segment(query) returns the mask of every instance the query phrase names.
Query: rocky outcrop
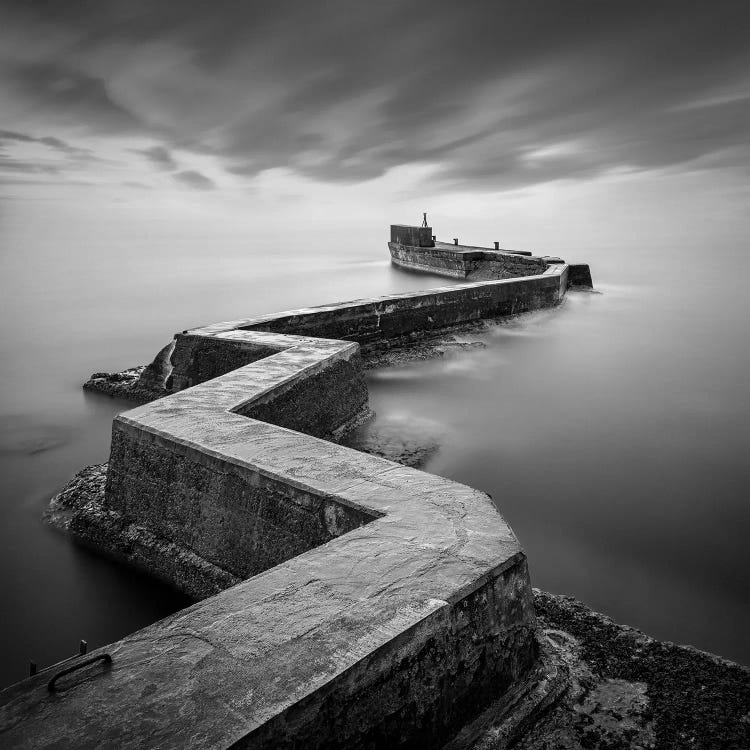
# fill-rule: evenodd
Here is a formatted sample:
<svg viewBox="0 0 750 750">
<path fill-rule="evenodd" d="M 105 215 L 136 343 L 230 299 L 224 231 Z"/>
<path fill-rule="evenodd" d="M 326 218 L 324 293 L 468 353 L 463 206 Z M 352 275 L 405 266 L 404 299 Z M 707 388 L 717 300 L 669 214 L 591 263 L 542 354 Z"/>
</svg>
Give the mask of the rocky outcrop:
<svg viewBox="0 0 750 750">
<path fill-rule="evenodd" d="M 118 372 L 101 372 L 93 373 L 83 385 L 84 390 L 100 393 L 110 397 L 131 401 L 137 404 L 145 404 L 166 394 L 162 385 L 146 380 L 142 380 L 143 374 L 148 370 L 148 366 L 137 366 Z"/>
<path fill-rule="evenodd" d="M 165 385 L 171 373 L 172 368 L 170 360 L 175 344 L 174 339 L 163 348 L 149 365 L 132 367 L 119 372 L 101 372 L 93 373 L 83 385 L 83 389 L 105 394 L 111 397 L 124 399 L 140 404 L 145 404 L 166 394 Z"/>
<path fill-rule="evenodd" d="M 141 570 L 175 587 L 195 599 L 203 599 L 238 583 L 241 579 L 211 563 L 189 550 L 160 537 L 141 525 L 130 522 L 121 514 L 106 507 L 104 501 L 108 463 L 84 467 L 52 500 L 44 518 L 51 525 L 68 533 L 80 543 Z"/>
<path fill-rule="evenodd" d="M 750 747 L 750 668 L 688 646 L 655 640 L 636 629 L 619 624 L 570 597 L 556 596 L 535 590 L 534 599 L 540 626 L 569 664 L 571 672 L 570 687 L 565 697 L 550 716 L 525 737 L 517 747 L 521 750 L 543 750 L 547 748 L 635 748 L 715 750 L 740 750 Z"/>
<path fill-rule="evenodd" d="M 439 451 L 442 437 L 442 430 L 438 424 L 427 419 L 390 417 L 371 422 L 348 435 L 344 440 L 344 444 L 355 449 L 407 466 L 420 468 L 434 455 Z"/>
</svg>

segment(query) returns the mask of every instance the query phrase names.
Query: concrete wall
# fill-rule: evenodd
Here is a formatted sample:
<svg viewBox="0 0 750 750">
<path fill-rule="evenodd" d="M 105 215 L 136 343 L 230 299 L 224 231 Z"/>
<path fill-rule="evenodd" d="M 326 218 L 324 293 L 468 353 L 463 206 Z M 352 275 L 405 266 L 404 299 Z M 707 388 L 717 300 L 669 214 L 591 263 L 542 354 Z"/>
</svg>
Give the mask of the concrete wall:
<svg viewBox="0 0 750 750">
<path fill-rule="evenodd" d="M 393 262 L 403 267 L 436 273 L 443 275 L 474 280 L 511 278 L 540 274 L 548 266 L 544 258 L 528 255 L 523 255 L 512 251 L 494 250 L 486 248 L 475 248 L 438 242 L 431 248 L 418 247 L 411 243 L 392 240 L 389 244 L 389 249 Z"/>
<path fill-rule="evenodd" d="M 391 242 L 400 243 L 428 248 L 434 246 L 432 231 L 432 227 L 422 227 L 402 225 L 391 225 Z"/>
<path fill-rule="evenodd" d="M 561 264 L 535 276 L 341 304 L 207 326 L 177 336 L 172 357 L 174 383 L 196 384 L 116 417 L 106 495 L 106 513 L 139 525 L 234 577 L 253 577 L 100 651 L 112 655 L 111 667 L 92 666 L 62 681 L 60 691 L 51 696 L 42 687 L 49 674 L 30 679 L 0 694 L 0 744 L 21 747 L 247 747 L 314 748 L 437 747 L 449 739 L 475 714 L 495 699 L 513 700 L 515 688 L 535 659 L 534 616 L 525 554 L 489 496 L 476 490 L 296 431 L 327 433 L 363 405 L 358 343 L 375 346 L 394 337 L 560 302 L 567 286 L 567 267 Z M 252 361 L 203 382 L 195 382 L 248 359 Z"/>
<path fill-rule="evenodd" d="M 313 308 L 257 318 L 226 325 L 235 325 L 242 330 L 269 331 L 282 333 L 294 330 L 298 334 L 355 341 L 364 348 L 411 335 L 416 332 L 433 332 L 471 321 L 514 314 L 557 304 L 564 294 L 567 283 L 567 266 L 561 266 L 558 270 L 536 275 L 532 278 L 506 280 L 502 282 L 477 283 Z M 177 336 L 176 350 L 183 347 Z"/>
<path fill-rule="evenodd" d="M 179 390 L 205 381 L 245 364 L 261 359 L 274 351 L 256 337 L 252 343 L 236 336 L 239 331 L 260 331 L 353 341 L 359 343 L 364 352 L 401 339 L 406 339 L 418 332 L 435 332 L 471 321 L 515 314 L 557 304 L 567 289 L 567 266 L 562 265 L 531 277 L 492 282 L 484 282 L 324 306 L 218 324 L 177 334 L 172 359 L 173 371 L 168 384 L 171 390 Z"/>
<path fill-rule="evenodd" d="M 223 339 L 219 340 L 199 335 L 191 336 L 183 334 L 180 338 L 180 345 L 176 352 L 173 344 L 171 356 L 172 372 L 167 385 L 169 390 L 178 390 L 198 384 L 219 376 L 245 365 L 265 358 L 274 354 L 277 350 L 263 344 L 241 340 Z"/>
<path fill-rule="evenodd" d="M 319 494 L 297 488 L 284 481 L 269 477 L 248 467 L 234 465 L 185 445 L 174 444 L 150 433 L 117 422 L 113 434 L 106 492 L 106 509 L 119 512 L 126 522 L 137 522 L 162 538 L 174 542 L 236 577 L 247 578 L 337 537 L 378 517 Z"/>
<path fill-rule="evenodd" d="M 352 348 L 348 355 L 314 373 L 301 372 L 284 384 L 256 398 L 253 402 L 238 409 L 238 413 L 319 437 L 331 439 L 345 426 L 356 420 L 359 414 L 367 408 L 368 396 L 358 351 Z M 172 371 L 166 383 L 168 389 L 176 391 L 202 383 L 251 363 L 262 360 L 288 348 L 288 340 L 284 337 L 252 337 L 239 333 L 233 339 L 231 333 L 218 337 L 187 332 L 176 335 L 172 357 Z"/>
<path fill-rule="evenodd" d="M 569 267 L 569 286 L 577 286 L 587 288 L 593 288 L 593 283 L 590 268 L 588 264 L 571 264 Z"/>
<path fill-rule="evenodd" d="M 487 705 L 500 695 L 514 696 L 514 687 L 534 663 L 536 652 L 529 623 L 532 619 L 532 602 L 527 595 L 527 574 L 524 565 L 510 569 L 465 597 L 458 606 L 439 610 L 402 633 L 385 647 L 359 662 L 323 691 L 297 703 L 252 734 L 239 746 L 257 748 L 337 748 L 439 748 L 477 714 L 477 705 Z"/>
</svg>

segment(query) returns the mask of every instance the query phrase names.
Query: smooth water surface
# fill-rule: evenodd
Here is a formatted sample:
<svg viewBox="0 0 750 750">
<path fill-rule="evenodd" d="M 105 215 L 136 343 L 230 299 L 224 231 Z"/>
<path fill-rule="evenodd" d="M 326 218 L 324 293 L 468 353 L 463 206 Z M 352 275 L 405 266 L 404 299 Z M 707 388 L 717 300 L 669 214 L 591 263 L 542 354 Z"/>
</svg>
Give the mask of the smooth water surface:
<svg viewBox="0 0 750 750">
<path fill-rule="evenodd" d="M 576 596 L 596 608 L 659 637 L 692 644 L 750 663 L 750 608 L 743 586 L 748 570 L 750 403 L 744 381 L 750 365 L 743 276 L 701 267 L 670 268 L 656 250 L 631 253 L 615 246 L 579 252 L 575 260 L 590 260 L 601 295 L 574 294 L 558 309 L 523 316 L 484 335 L 488 347 L 453 358 L 375 373 L 370 379 L 372 404 L 380 415 L 433 424 L 442 448 L 425 468 L 490 492 L 527 549 L 535 585 Z M 294 232 L 283 226 L 254 238 L 207 228 L 106 221 L 83 228 L 53 215 L 33 216 L 21 210 L 3 216 L 0 226 L 0 510 L 0 569 L 2 573 L 0 637 L 5 645 L 0 663 L 0 685 L 24 677 L 29 658 L 45 665 L 74 653 L 81 637 L 95 648 L 185 606 L 185 598 L 131 570 L 83 550 L 40 522 L 48 500 L 80 467 L 107 459 L 112 416 L 129 405 L 82 392 L 80 385 L 92 371 L 115 370 L 149 361 L 176 331 L 207 323 L 309 305 L 451 284 L 449 280 L 401 272 L 388 264 L 385 231 L 342 242 L 341 231 Z M 724 257 L 740 258 L 738 250 L 727 248 Z"/>
<path fill-rule="evenodd" d="M 718 336 L 708 320 L 684 320 L 689 300 L 654 286 L 619 286 L 602 283 L 603 295 L 571 293 L 559 309 L 523 315 L 482 337 L 488 347 L 447 361 L 431 362 L 375 373 L 370 382 L 371 403 L 381 419 L 394 417 L 439 435 L 442 448 L 425 469 L 489 492 L 528 552 L 533 584 L 549 591 L 574 595 L 620 622 L 632 624 L 661 639 L 687 643 L 750 664 L 750 601 L 747 597 L 750 465 L 750 424 L 747 393 L 748 348 L 733 350 L 727 345 L 738 338 Z M 726 330 L 741 334 L 739 321 L 725 320 Z"/>
</svg>

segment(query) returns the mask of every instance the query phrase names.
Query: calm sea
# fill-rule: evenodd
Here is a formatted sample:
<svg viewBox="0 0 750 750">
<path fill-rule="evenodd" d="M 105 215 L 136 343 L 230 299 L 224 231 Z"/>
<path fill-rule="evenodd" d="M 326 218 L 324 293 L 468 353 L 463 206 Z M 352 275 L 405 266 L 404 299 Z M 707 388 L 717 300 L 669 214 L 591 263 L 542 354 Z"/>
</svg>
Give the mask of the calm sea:
<svg viewBox="0 0 750 750">
<path fill-rule="evenodd" d="M 488 346 L 451 359 L 377 372 L 370 377 L 371 401 L 381 420 L 401 420 L 442 445 L 425 469 L 489 491 L 527 549 L 534 585 L 576 596 L 595 608 L 660 638 L 686 643 L 750 664 L 750 602 L 747 597 L 750 465 L 750 423 L 748 322 L 739 247 L 714 248 L 712 262 L 683 261 L 685 248 L 630 249 L 625 245 L 582 249 L 574 260 L 589 260 L 600 294 L 572 294 L 560 308 L 522 316 L 482 337 Z M 93 370 L 116 370 L 150 361 L 177 329 L 302 306 L 449 284 L 443 279 L 398 271 L 387 261 L 386 232 L 359 233 L 356 243 L 324 230 L 291 244 L 283 228 L 252 239 L 145 225 L 81 227 L 35 222 L 7 213 L 0 224 L 0 512 L 0 643 L 0 686 L 26 676 L 29 658 L 44 666 L 74 653 L 82 637 L 95 648 L 183 607 L 187 599 L 137 573 L 76 546 L 40 521 L 48 500 L 80 467 L 107 459 L 112 417 L 129 405 L 82 392 L 80 385 Z"/>
</svg>

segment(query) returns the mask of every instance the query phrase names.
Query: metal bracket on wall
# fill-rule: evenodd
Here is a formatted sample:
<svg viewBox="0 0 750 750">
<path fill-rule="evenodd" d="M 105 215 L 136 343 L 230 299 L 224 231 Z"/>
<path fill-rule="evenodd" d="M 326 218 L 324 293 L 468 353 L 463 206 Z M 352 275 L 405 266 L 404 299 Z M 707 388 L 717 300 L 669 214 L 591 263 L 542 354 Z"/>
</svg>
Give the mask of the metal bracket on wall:
<svg viewBox="0 0 750 750">
<path fill-rule="evenodd" d="M 53 676 L 48 683 L 48 692 L 55 692 L 56 689 L 55 684 L 57 680 L 69 674 L 99 661 L 102 661 L 108 665 L 112 663 L 112 658 L 109 654 L 104 653 L 85 660 L 75 665 L 62 670 Z"/>
</svg>

